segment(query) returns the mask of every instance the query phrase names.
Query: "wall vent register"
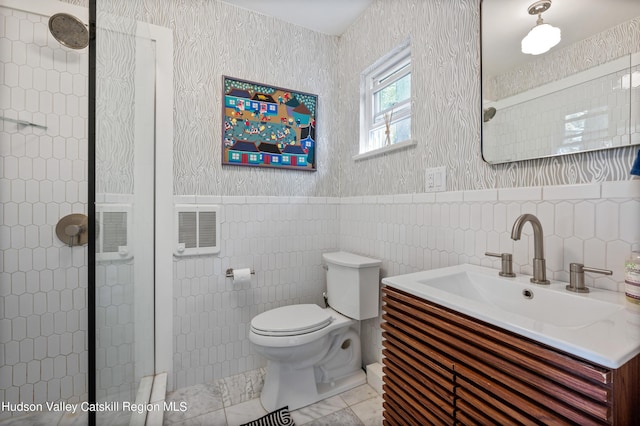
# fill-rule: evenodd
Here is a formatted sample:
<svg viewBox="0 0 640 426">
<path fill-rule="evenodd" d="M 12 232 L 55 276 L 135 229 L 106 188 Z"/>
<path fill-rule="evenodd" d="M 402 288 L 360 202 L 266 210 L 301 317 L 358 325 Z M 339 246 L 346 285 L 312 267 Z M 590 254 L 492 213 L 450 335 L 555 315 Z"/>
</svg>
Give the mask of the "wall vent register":
<svg viewBox="0 0 640 426">
<path fill-rule="evenodd" d="M 99 261 L 109 261 L 130 259 L 133 257 L 131 231 L 132 209 L 131 204 L 106 204 L 96 203 L 96 259 Z"/>
<path fill-rule="evenodd" d="M 175 248 L 174 255 L 179 256 L 214 254 L 220 252 L 220 245 L 219 226 L 220 222 L 219 215 L 219 206 L 215 205 L 188 205 L 182 204 L 175 206 Z"/>
</svg>

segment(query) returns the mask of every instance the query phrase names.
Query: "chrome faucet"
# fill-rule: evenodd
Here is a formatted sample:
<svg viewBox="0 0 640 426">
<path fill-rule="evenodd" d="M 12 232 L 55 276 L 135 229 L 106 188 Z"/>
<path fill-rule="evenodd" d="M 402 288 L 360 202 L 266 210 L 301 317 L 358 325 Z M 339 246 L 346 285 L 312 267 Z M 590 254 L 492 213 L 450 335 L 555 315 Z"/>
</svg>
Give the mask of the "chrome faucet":
<svg viewBox="0 0 640 426">
<path fill-rule="evenodd" d="M 543 232 L 541 223 L 535 215 L 531 214 L 523 214 L 517 218 L 513 226 L 511 237 L 514 240 L 520 240 L 523 226 L 526 222 L 530 222 L 532 226 L 534 234 L 534 247 L 533 270 L 533 277 L 529 280 L 533 283 L 540 284 L 550 284 L 550 281 L 546 279 L 546 269 L 544 256 L 543 239 Z"/>
</svg>

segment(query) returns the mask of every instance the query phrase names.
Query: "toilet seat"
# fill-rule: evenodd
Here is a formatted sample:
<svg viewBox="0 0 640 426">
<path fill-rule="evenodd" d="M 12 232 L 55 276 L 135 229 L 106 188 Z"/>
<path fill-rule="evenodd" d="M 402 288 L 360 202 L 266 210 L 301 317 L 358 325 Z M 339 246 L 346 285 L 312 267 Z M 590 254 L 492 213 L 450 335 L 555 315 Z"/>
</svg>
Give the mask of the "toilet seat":
<svg viewBox="0 0 640 426">
<path fill-rule="evenodd" d="M 257 334 L 265 336 L 296 336 L 310 333 L 327 327 L 334 319 L 329 311 L 325 310 L 314 304 L 301 304 L 279 307 L 262 313 L 253 318 L 251 322 L 251 331 Z"/>
</svg>

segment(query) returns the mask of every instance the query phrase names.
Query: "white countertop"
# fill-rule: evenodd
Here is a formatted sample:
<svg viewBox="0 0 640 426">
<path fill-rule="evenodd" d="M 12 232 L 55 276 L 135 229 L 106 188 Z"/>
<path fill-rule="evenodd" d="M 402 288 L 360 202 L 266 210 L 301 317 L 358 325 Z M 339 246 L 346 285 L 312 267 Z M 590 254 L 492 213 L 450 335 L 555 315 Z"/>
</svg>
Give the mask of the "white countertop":
<svg viewBox="0 0 640 426">
<path fill-rule="evenodd" d="M 623 293 L 590 288 L 590 292 L 585 294 L 569 292 L 565 288 L 566 282 L 553 281 L 549 286 L 529 283 L 530 276 L 520 275 L 514 278 L 498 277 L 498 270 L 469 264 L 455 266 L 384 278 L 382 283 L 389 286 L 483 321 L 608 368 L 618 368 L 640 353 L 640 307 L 626 301 Z M 534 293 L 533 299 L 526 300 L 522 293 L 526 288 Z"/>
</svg>

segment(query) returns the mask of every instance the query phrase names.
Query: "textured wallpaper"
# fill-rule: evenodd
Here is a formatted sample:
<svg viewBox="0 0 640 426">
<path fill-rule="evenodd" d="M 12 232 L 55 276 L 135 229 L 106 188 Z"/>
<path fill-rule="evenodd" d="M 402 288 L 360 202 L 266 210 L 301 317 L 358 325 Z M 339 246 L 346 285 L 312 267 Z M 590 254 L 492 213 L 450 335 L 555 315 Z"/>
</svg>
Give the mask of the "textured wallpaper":
<svg viewBox="0 0 640 426">
<path fill-rule="evenodd" d="M 332 159 L 338 155 L 337 142 L 338 111 L 334 104 L 338 94 L 337 51 L 338 38 L 321 34 L 262 15 L 227 5 L 218 1 L 140 0 L 100 0 L 99 10 L 170 28 L 174 34 L 174 194 L 179 195 L 282 195 L 337 196 L 339 188 L 339 163 Z M 221 166 L 222 75 L 318 94 L 317 140 L 318 172 L 311 172 L 227 166 Z"/>
<path fill-rule="evenodd" d="M 144 11 L 157 24 L 170 26 L 174 32 L 175 109 L 174 190 L 176 195 L 190 194 L 213 195 L 285 195 L 338 196 L 339 164 L 332 159 L 336 156 L 337 111 L 335 101 L 338 95 L 337 50 L 337 38 L 316 33 L 269 17 L 239 9 L 217 1 L 173 2 L 172 8 L 150 7 Z M 221 165 L 222 75 L 318 94 L 317 140 L 318 171 L 314 173 L 297 171 L 226 166 Z"/>
<path fill-rule="evenodd" d="M 135 80 L 136 54 L 136 39 L 128 34 L 135 33 L 135 22 L 103 14 L 98 12 L 98 33 L 96 37 L 97 52 L 96 87 L 96 171 L 96 193 L 134 194 L 134 181 L 135 111 L 136 89 Z M 105 30 L 105 26 L 115 30 Z"/>
<path fill-rule="evenodd" d="M 491 166 L 482 161 L 480 146 L 480 67 L 479 0 L 376 0 L 343 36 L 338 38 L 320 34 L 268 17 L 211 0 L 101 0 L 101 8 L 174 30 L 175 111 L 174 168 L 174 191 L 176 195 L 197 194 L 201 195 L 340 196 L 424 192 L 424 168 L 447 166 L 447 190 L 454 190 L 582 183 L 609 180 L 626 180 L 636 150 L 629 148 Z M 221 75 L 226 75 L 312 93 L 319 94 L 318 133 L 318 171 L 314 173 L 228 166 L 221 166 Z M 413 78 L 413 138 L 418 141 L 415 147 L 358 162 L 352 160 L 359 147 L 359 77 L 362 70 L 407 38 L 412 40 Z M 634 37 L 640 32 L 637 21 L 632 26 Z M 619 33 L 617 39 L 627 39 Z"/>
<path fill-rule="evenodd" d="M 446 166 L 448 174 L 447 189 L 494 187 L 495 174 L 480 158 L 479 12 L 479 0 L 446 1 L 398 0 L 389 1 L 377 0 L 341 38 L 339 60 L 342 69 L 340 108 L 342 112 L 340 130 L 341 196 L 424 192 L 424 171 L 426 167 Z M 407 38 L 411 39 L 412 61 L 412 138 L 417 141 L 416 147 L 357 162 L 352 161 L 352 156 L 358 153 L 359 78 L 361 71 Z"/>
<path fill-rule="evenodd" d="M 341 196 L 424 192 L 424 168 L 447 166 L 447 190 L 455 190 L 567 184 L 629 179 L 629 170 L 637 148 L 626 148 L 498 165 L 488 165 L 482 161 L 480 151 L 480 99 L 479 0 L 440 1 L 436 0 L 377 0 L 340 39 L 341 92 L 340 159 L 342 165 Z M 413 114 L 412 133 L 417 142 L 417 147 L 354 163 L 351 158 L 358 150 L 358 78 L 361 71 L 408 36 L 412 41 L 413 76 Z M 637 24 L 632 26 L 635 39 L 640 31 Z M 617 40 L 626 39 L 622 34 L 616 34 Z"/>
<path fill-rule="evenodd" d="M 71 4 L 84 7 L 88 7 L 88 0 L 60 0 L 60 1 Z"/>
<path fill-rule="evenodd" d="M 337 39 L 297 27 L 278 20 L 213 1 L 201 4 L 179 3 L 176 8 L 174 25 L 175 85 L 175 190 L 175 194 L 236 195 L 292 195 L 323 196 L 338 195 L 338 164 L 332 160 L 335 151 L 338 113 L 334 107 L 338 87 L 335 69 L 337 45 Z M 313 173 L 297 171 L 226 166 L 221 166 L 222 75 L 268 84 L 318 95 L 317 139 L 318 172 Z"/>
</svg>

